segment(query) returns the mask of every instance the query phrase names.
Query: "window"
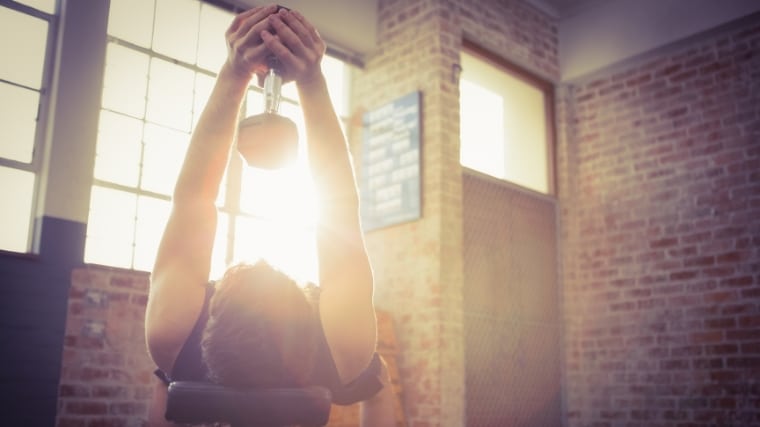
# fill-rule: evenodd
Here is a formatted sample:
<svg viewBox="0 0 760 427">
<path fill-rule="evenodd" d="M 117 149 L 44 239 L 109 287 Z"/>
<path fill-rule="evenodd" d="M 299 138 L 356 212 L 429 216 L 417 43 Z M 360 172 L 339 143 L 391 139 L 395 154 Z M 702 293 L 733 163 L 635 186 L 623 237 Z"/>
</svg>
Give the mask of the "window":
<svg viewBox="0 0 760 427">
<path fill-rule="evenodd" d="M 51 61 L 51 24 L 55 10 L 55 0 L 37 0 L 39 1 L 3 2 L 0 6 L 0 57 L 4 58 L 0 71 L 0 184 L 0 198 L 3 202 L 3 207 L 0 211 L 0 250 L 19 252 L 29 252 L 31 248 L 31 232 L 36 190 L 41 161 L 40 156 L 44 128 L 40 119 L 46 104 L 47 70 Z"/>
<path fill-rule="evenodd" d="M 85 262 L 146 271 L 151 269 L 162 231 L 169 214 L 171 195 L 193 129 L 211 91 L 216 71 L 227 57 L 223 35 L 234 15 L 230 12 L 197 0 L 112 0 L 108 26 L 109 37 L 90 212 L 85 250 Z M 217 203 L 220 213 L 212 265 L 212 277 L 219 277 L 230 263 L 263 257 L 300 280 L 317 281 L 314 233 L 314 205 L 311 196 L 304 152 L 295 168 L 278 171 L 260 171 L 245 167 L 239 156 L 232 156 Z M 345 64 L 333 58 L 325 57 L 323 66 L 339 115 L 345 114 Z M 294 84 L 284 85 L 280 113 L 295 121 L 303 140 L 303 124 Z M 246 115 L 259 114 L 263 108 L 263 98 L 259 87 L 251 86 L 244 107 Z"/>
<path fill-rule="evenodd" d="M 552 193 L 552 137 L 551 133 L 552 107 L 551 85 L 503 63 L 493 60 L 490 55 L 473 48 L 461 52 L 462 73 L 460 80 L 460 134 L 461 142 L 460 161 L 463 166 L 528 188 L 545 194 Z"/>
<path fill-rule="evenodd" d="M 54 14 L 56 9 L 57 1 L 55 0 L 14 0 L 17 2 L 28 6 L 48 14 Z"/>
</svg>

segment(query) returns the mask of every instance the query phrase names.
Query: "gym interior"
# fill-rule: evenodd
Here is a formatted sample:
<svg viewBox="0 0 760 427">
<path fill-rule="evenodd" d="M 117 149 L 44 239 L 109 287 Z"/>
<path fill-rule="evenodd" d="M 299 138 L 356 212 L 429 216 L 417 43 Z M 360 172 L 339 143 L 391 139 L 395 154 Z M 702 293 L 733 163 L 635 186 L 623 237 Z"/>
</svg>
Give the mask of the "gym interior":
<svg viewBox="0 0 760 427">
<path fill-rule="evenodd" d="M 326 71 L 359 177 L 366 242 L 374 270 L 380 353 L 386 358 L 392 378 L 397 426 L 462 426 L 760 426 L 760 3 L 753 0 L 675 0 L 655 2 L 628 0 L 281 0 L 313 21 L 328 44 Z M 143 321 L 152 261 L 183 151 L 226 50 L 221 35 L 234 14 L 260 3 L 252 0 L 0 0 L 0 149 L 1 245 L 0 400 L 4 425 L 77 427 L 146 426 L 153 368 L 145 346 Z M 271 188 L 272 179 L 244 168 L 239 160 L 230 160 L 215 265 L 221 270 L 234 258 L 252 254 L 265 257 L 306 281 L 315 275 L 307 209 L 286 200 L 309 198 L 294 181 Z M 329 426 L 358 426 L 356 407 L 333 407 Z M 285 85 L 283 111 L 298 123 L 298 97 Z M 250 88 L 248 112 L 260 109 L 261 89 Z M 268 241 L 279 245 L 246 247 L 245 241 Z"/>
</svg>

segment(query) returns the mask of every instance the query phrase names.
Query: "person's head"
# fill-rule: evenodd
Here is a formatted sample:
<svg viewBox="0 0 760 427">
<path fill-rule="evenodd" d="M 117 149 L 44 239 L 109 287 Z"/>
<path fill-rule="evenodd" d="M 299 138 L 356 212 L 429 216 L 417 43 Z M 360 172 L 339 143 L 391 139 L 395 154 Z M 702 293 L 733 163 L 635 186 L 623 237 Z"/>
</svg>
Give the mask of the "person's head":
<svg viewBox="0 0 760 427">
<path fill-rule="evenodd" d="M 301 288 L 290 278 L 261 260 L 254 265 L 244 264 L 230 268 L 216 285 L 215 292 L 210 301 L 209 319 L 203 334 L 202 345 L 202 355 L 212 381 L 231 386 L 272 387 L 302 386 L 310 373 L 316 348 L 316 317 L 310 304 Z"/>
</svg>

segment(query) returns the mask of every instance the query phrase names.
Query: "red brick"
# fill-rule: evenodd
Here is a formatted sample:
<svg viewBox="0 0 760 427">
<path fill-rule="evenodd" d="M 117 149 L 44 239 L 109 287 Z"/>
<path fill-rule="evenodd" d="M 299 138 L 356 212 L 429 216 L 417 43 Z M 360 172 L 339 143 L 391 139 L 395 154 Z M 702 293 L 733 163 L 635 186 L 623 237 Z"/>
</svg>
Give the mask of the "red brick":
<svg viewBox="0 0 760 427">
<path fill-rule="evenodd" d="M 79 384 L 64 384 L 59 385 L 59 396 L 67 398 L 76 397 L 90 397 L 90 389 L 88 386 Z"/>
<path fill-rule="evenodd" d="M 109 405 L 109 413 L 113 415 L 120 415 L 133 416 L 145 414 L 147 410 L 147 406 L 145 402 L 141 403 L 133 402 L 114 402 Z"/>
<path fill-rule="evenodd" d="M 64 410 L 66 414 L 87 415 L 102 415 L 107 413 L 108 407 L 106 403 L 93 401 L 69 401 L 64 404 Z"/>
<path fill-rule="evenodd" d="M 728 344 L 723 344 L 709 345 L 705 346 L 705 353 L 712 355 L 717 355 L 734 354 L 738 353 L 739 348 L 737 344 L 733 343 L 726 343 Z"/>
<path fill-rule="evenodd" d="M 729 357 L 727 360 L 727 367 L 737 369 L 735 368 L 744 369 L 756 369 L 760 368 L 760 357 Z"/>
<path fill-rule="evenodd" d="M 89 419 L 87 423 L 87 427 L 127 427 L 130 425 L 128 419 L 111 417 L 109 418 L 101 418 Z"/>
<path fill-rule="evenodd" d="M 754 314 L 756 315 L 744 316 L 739 317 L 739 326 L 743 328 L 756 328 L 760 329 L 760 314 Z"/>
<path fill-rule="evenodd" d="M 722 331 L 710 331 L 708 332 L 702 332 L 692 333 L 690 337 L 690 341 L 695 344 L 702 344 L 717 343 L 723 341 L 724 335 Z"/>
<path fill-rule="evenodd" d="M 704 323 L 706 329 L 721 329 L 732 328 L 736 326 L 736 318 L 726 317 L 728 318 L 719 318 L 705 319 Z"/>
<path fill-rule="evenodd" d="M 725 286 L 734 287 L 743 287 L 752 286 L 755 282 L 753 276 L 744 276 L 740 277 L 734 277 L 720 280 L 721 285 Z"/>
<path fill-rule="evenodd" d="M 86 420 L 79 418 L 60 416 L 57 420 L 56 427 L 86 427 Z"/>
</svg>

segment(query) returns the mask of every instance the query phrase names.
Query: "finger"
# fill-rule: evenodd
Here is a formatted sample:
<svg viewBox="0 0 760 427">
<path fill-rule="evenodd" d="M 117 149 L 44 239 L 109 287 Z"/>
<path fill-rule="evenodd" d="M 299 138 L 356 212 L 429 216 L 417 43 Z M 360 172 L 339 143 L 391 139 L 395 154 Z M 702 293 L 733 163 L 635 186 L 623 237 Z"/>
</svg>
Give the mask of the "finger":
<svg viewBox="0 0 760 427">
<path fill-rule="evenodd" d="M 237 31 L 242 23 L 252 15 L 257 12 L 266 7 L 264 6 L 259 6 L 247 10 L 236 15 L 226 32 L 226 35 L 230 35 Z"/>
<path fill-rule="evenodd" d="M 317 29 L 299 12 L 294 10 L 292 13 L 298 21 L 300 21 L 303 26 L 307 31 L 312 41 L 316 43 L 321 42 L 321 37 Z"/>
<path fill-rule="evenodd" d="M 238 37 L 242 37 L 249 33 L 252 27 L 259 23 L 272 14 L 276 12 L 278 6 L 274 5 L 270 5 L 261 8 L 257 10 L 243 20 L 243 21 L 239 26 L 235 33 Z"/>
<path fill-rule="evenodd" d="M 293 54 L 280 40 L 278 35 L 277 37 L 265 30 L 261 32 L 261 37 L 266 48 L 287 68 L 294 68 L 297 63 L 297 59 Z"/>
<path fill-rule="evenodd" d="M 246 49 L 242 57 L 246 64 L 251 64 L 252 68 L 251 70 L 255 73 L 265 72 L 264 59 L 269 53 L 265 45 L 261 44 L 258 46 Z"/>
<path fill-rule="evenodd" d="M 274 30 L 281 42 L 293 53 L 299 56 L 304 56 L 307 52 L 307 48 L 299 36 L 283 19 L 283 13 L 279 13 L 268 18 Z"/>
<path fill-rule="evenodd" d="M 314 28 L 307 23 L 298 18 L 293 12 L 280 15 L 287 25 L 298 38 L 302 44 L 308 48 L 312 47 L 314 41 L 309 27 Z"/>
<path fill-rule="evenodd" d="M 262 19 L 261 21 L 257 22 L 253 25 L 250 28 L 245 34 L 240 37 L 241 43 L 248 46 L 252 46 L 260 43 L 261 39 L 260 35 L 262 31 L 267 30 L 273 30 L 271 23 L 269 19 Z"/>
<path fill-rule="evenodd" d="M 302 54 L 309 57 L 315 56 L 320 57 L 326 52 L 326 44 L 322 39 L 318 31 L 309 21 L 305 19 L 303 15 L 296 11 L 292 11 L 288 16 L 291 22 L 290 26 L 298 33 L 302 43 L 309 50 Z"/>
</svg>

